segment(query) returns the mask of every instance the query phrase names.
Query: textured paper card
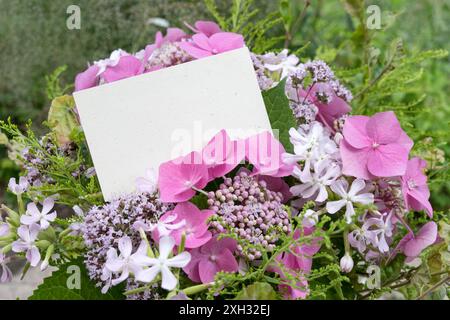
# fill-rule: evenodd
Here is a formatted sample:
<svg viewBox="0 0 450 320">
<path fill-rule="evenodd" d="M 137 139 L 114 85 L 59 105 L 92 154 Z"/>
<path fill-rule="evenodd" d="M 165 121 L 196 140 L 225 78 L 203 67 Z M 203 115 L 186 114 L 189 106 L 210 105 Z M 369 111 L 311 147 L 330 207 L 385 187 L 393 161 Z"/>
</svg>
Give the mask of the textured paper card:
<svg viewBox="0 0 450 320">
<path fill-rule="evenodd" d="M 256 78 L 248 49 L 243 48 L 119 81 L 74 93 L 76 104 L 104 197 L 109 200 L 116 195 L 131 192 L 135 189 L 135 179 L 144 175 L 146 169 L 151 168 L 157 169 L 161 163 L 195 150 L 200 150 L 220 129 L 227 129 L 232 139 L 243 138 L 263 130 L 271 130 L 270 124 Z"/>
</svg>

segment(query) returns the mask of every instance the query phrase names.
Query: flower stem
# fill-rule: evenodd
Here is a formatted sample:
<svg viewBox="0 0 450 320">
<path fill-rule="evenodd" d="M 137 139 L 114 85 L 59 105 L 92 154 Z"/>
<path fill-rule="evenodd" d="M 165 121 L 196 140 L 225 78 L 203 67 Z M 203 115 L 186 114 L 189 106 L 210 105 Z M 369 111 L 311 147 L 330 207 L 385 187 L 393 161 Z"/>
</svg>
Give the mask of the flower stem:
<svg viewBox="0 0 450 320">
<path fill-rule="evenodd" d="M 215 283 L 213 282 L 209 283 L 203 284 L 189 287 L 182 290 L 187 296 L 192 295 L 198 293 L 207 289 Z"/>
</svg>

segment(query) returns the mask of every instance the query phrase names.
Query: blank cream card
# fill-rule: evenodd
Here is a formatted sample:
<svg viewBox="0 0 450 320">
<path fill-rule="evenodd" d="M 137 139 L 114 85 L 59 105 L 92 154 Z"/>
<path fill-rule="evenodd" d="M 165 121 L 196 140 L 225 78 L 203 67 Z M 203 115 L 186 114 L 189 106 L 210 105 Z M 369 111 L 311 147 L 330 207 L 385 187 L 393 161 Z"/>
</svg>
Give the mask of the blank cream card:
<svg viewBox="0 0 450 320">
<path fill-rule="evenodd" d="M 135 190 L 135 178 L 143 176 L 147 168 L 157 169 L 161 163 L 195 150 L 199 151 L 220 129 L 225 129 L 233 139 L 246 137 L 261 131 L 271 129 L 248 49 L 246 47 L 111 83 L 73 93 L 77 108 L 105 200 Z"/>
</svg>

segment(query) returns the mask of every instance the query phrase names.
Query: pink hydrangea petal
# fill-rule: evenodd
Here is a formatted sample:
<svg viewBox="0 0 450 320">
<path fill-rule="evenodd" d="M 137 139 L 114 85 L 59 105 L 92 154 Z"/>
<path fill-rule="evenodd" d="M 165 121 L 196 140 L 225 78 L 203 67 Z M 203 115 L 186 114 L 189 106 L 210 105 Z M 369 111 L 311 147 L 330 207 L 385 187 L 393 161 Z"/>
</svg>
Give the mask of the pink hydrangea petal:
<svg viewBox="0 0 450 320">
<path fill-rule="evenodd" d="M 106 82 L 112 82 L 140 74 L 142 71 L 142 67 L 141 69 L 142 64 L 140 60 L 133 56 L 130 55 L 126 56 L 122 56 L 119 61 L 117 65 L 113 66 L 109 66 L 102 75 Z"/>
<path fill-rule="evenodd" d="M 343 139 L 340 144 L 340 153 L 342 158 L 343 164 L 343 168 L 342 173 L 345 175 L 352 176 L 363 179 L 368 180 L 372 179 L 373 175 L 367 170 L 368 154 L 367 149 L 358 149 L 354 148 L 350 145 Z"/>
<path fill-rule="evenodd" d="M 385 112 L 381 112 L 377 113 L 371 117 L 367 123 L 366 127 L 366 131 L 369 137 L 375 142 L 381 144 L 389 144 L 397 141 L 399 138 L 402 131 L 400 124 L 397 119 L 394 112 L 390 111 Z"/>
<path fill-rule="evenodd" d="M 415 257 L 419 255 L 424 249 L 432 244 L 436 241 L 437 235 L 437 224 L 432 221 L 425 224 L 419 231 L 416 236 L 405 244 L 404 251 L 405 255 L 411 257 Z"/>
<path fill-rule="evenodd" d="M 210 21 L 198 21 L 195 23 L 195 27 L 198 32 L 202 32 L 203 33 L 207 36 L 209 37 L 214 34 L 222 31 L 218 25 L 214 22 Z"/>
<path fill-rule="evenodd" d="M 368 136 L 366 130 L 366 126 L 370 118 L 366 116 L 352 116 L 345 120 L 343 130 L 343 135 L 345 140 L 348 144 L 354 148 L 360 149 L 365 148 L 371 146 L 372 142 Z"/>
<path fill-rule="evenodd" d="M 185 37 L 186 37 L 186 33 L 181 29 L 177 28 L 169 28 L 168 27 L 166 36 L 164 38 L 165 41 L 174 42 L 178 41 Z"/>
<path fill-rule="evenodd" d="M 198 249 L 194 249 L 190 251 L 191 255 L 191 260 L 188 265 L 183 268 L 183 270 L 193 282 L 197 282 L 197 283 L 201 282 L 199 271 L 199 263 L 203 258 L 203 256 L 198 254 Z"/>
<path fill-rule="evenodd" d="M 209 180 L 209 176 L 207 166 L 202 163 L 195 163 L 197 162 L 194 158 L 201 158 L 198 153 L 193 152 L 185 157 L 163 163 L 159 168 L 159 177 L 158 184 L 160 192 L 160 196 L 163 202 L 181 202 L 189 200 L 196 192 L 192 189 L 193 185 L 197 188 L 201 189 L 205 187 Z"/>
<path fill-rule="evenodd" d="M 367 169 L 372 175 L 380 177 L 385 177 L 400 176 L 405 175 L 409 152 L 410 151 L 405 149 L 405 148 L 398 144 L 389 144 L 385 145 L 381 145 L 376 148 L 370 150 L 367 155 Z"/>
<path fill-rule="evenodd" d="M 202 151 L 203 160 L 208 166 L 209 177 L 211 180 L 218 177 L 221 177 L 233 170 L 242 160 L 243 158 L 239 158 L 235 151 L 234 144 L 228 135 L 225 130 L 222 130 L 214 136 L 208 143 Z"/>
<path fill-rule="evenodd" d="M 427 167 L 426 166 L 426 161 L 420 158 L 416 157 L 414 157 L 408 161 L 407 168 L 405 175 L 403 179 L 403 180 L 408 181 L 409 179 L 413 179 L 416 185 L 426 185 L 427 179 L 426 175 L 424 174 L 422 170 Z"/>
<path fill-rule="evenodd" d="M 284 148 L 279 141 L 274 138 L 270 132 L 266 131 L 245 139 L 246 147 L 246 158 L 254 167 L 254 173 L 257 174 L 278 177 L 287 176 L 291 174 L 295 166 L 291 164 L 284 164 L 282 155 L 286 152 Z"/>
<path fill-rule="evenodd" d="M 429 195 L 429 192 L 428 194 L 421 192 L 416 188 L 417 189 L 410 190 L 408 192 L 407 196 L 408 200 L 407 201 L 408 207 L 417 211 L 424 210 L 425 210 L 430 218 L 433 216 L 433 209 L 428 199 Z"/>
<path fill-rule="evenodd" d="M 244 39 L 242 35 L 234 33 L 228 32 L 219 32 L 221 33 L 216 33 L 212 35 L 209 39 L 212 47 L 217 50 L 217 53 L 221 53 L 232 50 L 244 47 Z"/>
<path fill-rule="evenodd" d="M 210 43 L 209 39 L 206 35 L 202 33 L 199 33 L 192 36 L 192 39 L 196 46 L 200 48 L 201 49 L 211 52 L 212 52 L 213 48 Z"/>
<path fill-rule="evenodd" d="M 190 42 L 186 41 L 180 43 L 180 47 L 190 55 L 194 58 L 198 59 L 210 56 L 213 54 L 210 51 L 202 49 L 198 47 L 194 44 Z"/>
<path fill-rule="evenodd" d="M 201 260 L 198 265 L 199 275 L 202 283 L 208 283 L 213 281 L 214 277 L 218 270 L 216 264 L 210 261 L 205 259 L 206 260 Z"/>
<path fill-rule="evenodd" d="M 237 272 L 239 268 L 239 266 L 235 258 L 230 250 L 226 249 L 224 249 L 216 258 L 216 262 L 218 270 L 218 271 L 231 272 Z"/>
<path fill-rule="evenodd" d="M 83 72 L 78 74 L 75 79 L 75 87 L 74 91 L 78 91 L 90 88 L 96 86 L 98 82 L 98 79 L 97 74 L 99 70 L 99 66 L 93 65 Z"/>
</svg>

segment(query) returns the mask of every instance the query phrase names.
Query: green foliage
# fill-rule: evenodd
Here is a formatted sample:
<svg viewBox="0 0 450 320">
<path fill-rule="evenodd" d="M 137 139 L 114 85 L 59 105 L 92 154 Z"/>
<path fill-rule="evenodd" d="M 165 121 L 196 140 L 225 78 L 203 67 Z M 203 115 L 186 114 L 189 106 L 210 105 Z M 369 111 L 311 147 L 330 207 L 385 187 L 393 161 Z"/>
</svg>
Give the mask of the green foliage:
<svg viewBox="0 0 450 320">
<path fill-rule="evenodd" d="M 255 9 L 254 0 L 232 0 L 232 5 L 230 10 L 219 10 L 216 0 L 203 0 L 206 7 L 223 30 L 242 34 L 245 38 L 246 44 L 252 52 L 259 53 L 263 53 L 272 48 L 284 38 L 280 36 L 274 37 L 267 36 L 270 30 L 274 28 L 282 22 L 282 19 L 276 11 L 268 13 L 264 16 L 258 15 L 261 10 Z M 228 15 L 221 13 L 222 12 L 228 12 Z"/>
<path fill-rule="evenodd" d="M 65 94 L 69 89 L 73 87 L 73 85 L 67 85 L 63 87 L 61 87 L 61 83 L 60 78 L 63 73 L 67 70 L 67 65 L 63 65 L 63 66 L 58 67 L 49 75 L 45 76 L 46 82 L 46 86 L 47 96 L 49 100 L 52 100 Z"/>
<path fill-rule="evenodd" d="M 279 139 L 288 152 L 292 152 L 292 145 L 289 140 L 289 129 L 297 126 L 296 121 L 289 106 L 289 101 L 285 93 L 285 81 L 282 81 L 275 87 L 267 91 L 263 92 L 263 96 L 266 108 L 272 128 L 273 129 L 278 131 Z"/>
<path fill-rule="evenodd" d="M 273 288 L 270 284 L 262 282 L 257 282 L 248 286 L 247 286 L 237 295 L 235 299 L 240 300 L 275 300 L 277 297 L 277 295 Z"/>
<path fill-rule="evenodd" d="M 73 131 L 78 125 L 74 111 L 75 103 L 72 96 L 64 95 L 66 96 L 59 96 L 52 101 L 51 106 L 49 110 L 47 124 L 54 133 L 56 142 L 60 146 L 70 142 L 71 140 L 70 136 Z"/>
<path fill-rule="evenodd" d="M 50 277 L 44 279 L 44 282 L 35 289 L 29 300 L 118 300 L 125 299 L 121 292 L 124 289 L 120 286 L 113 287 L 106 294 L 102 294 L 99 287 L 96 287 L 94 283 L 89 279 L 86 269 L 81 259 L 77 259 L 60 266 L 58 270 L 52 273 Z M 77 284 L 79 284 L 79 288 L 77 288 Z"/>
<path fill-rule="evenodd" d="M 88 153 L 85 140 L 78 140 L 74 139 L 73 143 L 77 146 L 75 156 L 69 157 L 61 148 L 57 147 L 55 132 L 51 132 L 42 138 L 37 137 L 31 129 L 31 122 L 27 126 L 27 130 L 25 134 L 15 125 L 10 122 L 0 121 L 0 129 L 7 134 L 10 138 L 8 146 L 11 151 L 10 158 L 21 166 L 23 162 L 22 154 L 18 151 L 28 147 L 30 153 L 41 159 L 46 159 L 40 168 L 40 172 L 45 174 L 53 183 L 45 183 L 40 186 L 31 188 L 30 194 L 40 199 L 47 196 L 58 194 L 58 202 L 65 205 L 101 204 L 103 200 L 98 182 L 95 176 L 89 177 L 82 175 L 74 176 L 73 172 L 77 172 L 81 168 L 93 167 Z"/>
</svg>

